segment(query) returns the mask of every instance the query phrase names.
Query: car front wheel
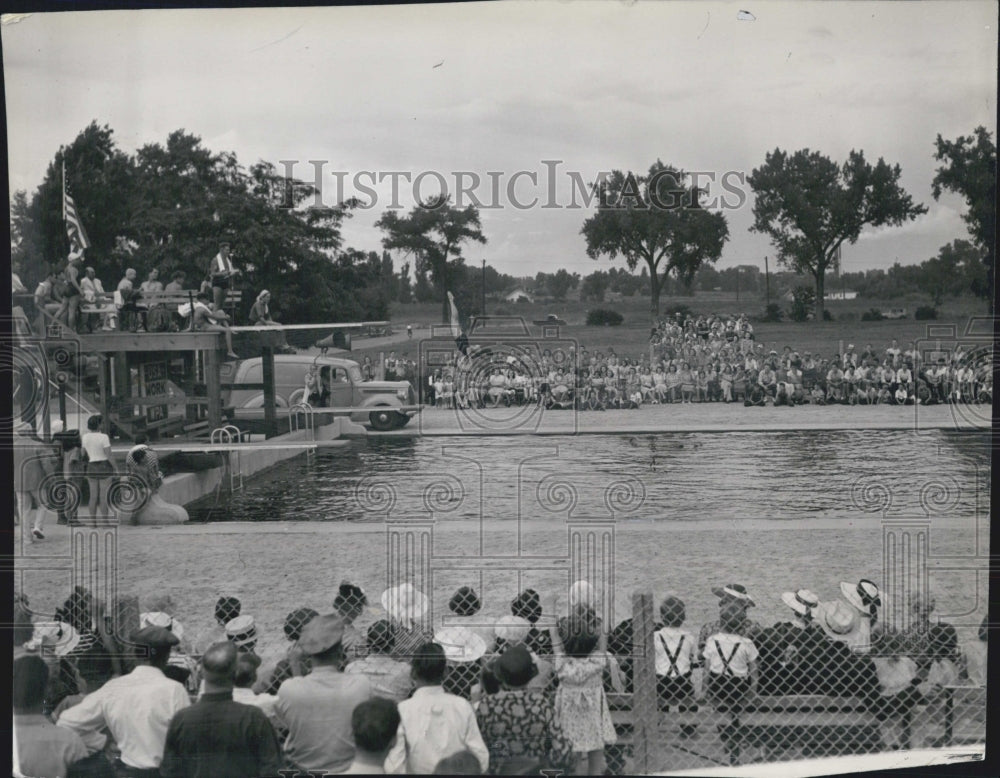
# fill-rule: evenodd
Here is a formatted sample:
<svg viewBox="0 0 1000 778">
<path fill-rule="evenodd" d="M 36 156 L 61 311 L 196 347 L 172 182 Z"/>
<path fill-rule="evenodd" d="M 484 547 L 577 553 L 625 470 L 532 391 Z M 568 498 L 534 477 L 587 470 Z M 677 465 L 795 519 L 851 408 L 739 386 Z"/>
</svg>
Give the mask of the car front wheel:
<svg viewBox="0 0 1000 778">
<path fill-rule="evenodd" d="M 378 431 L 388 431 L 396 428 L 398 421 L 397 422 L 398 413 L 389 407 L 380 407 L 370 413 L 369 418 L 372 428 Z"/>
</svg>

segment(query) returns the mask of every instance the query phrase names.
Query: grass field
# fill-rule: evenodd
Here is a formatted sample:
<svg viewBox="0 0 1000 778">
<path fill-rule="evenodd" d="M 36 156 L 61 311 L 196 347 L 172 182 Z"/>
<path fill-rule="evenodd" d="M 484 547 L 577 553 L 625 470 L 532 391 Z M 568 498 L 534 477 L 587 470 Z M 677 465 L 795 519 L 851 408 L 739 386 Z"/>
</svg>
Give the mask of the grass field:
<svg viewBox="0 0 1000 778">
<path fill-rule="evenodd" d="M 913 299 L 828 301 L 826 306 L 835 320 L 803 323 L 787 321 L 772 323 L 754 321 L 755 338 L 769 349 L 780 351 L 787 344 L 800 353 L 807 351 L 828 357 L 852 342 L 860 352 L 868 342 L 880 351 L 896 338 L 904 349 L 908 342 L 929 338 L 928 325 L 954 325 L 959 338 L 964 333 L 970 317 L 986 315 L 985 302 L 970 297 L 945 299 L 936 321 L 917 321 L 911 318 L 916 307 L 927 302 L 922 298 Z M 552 313 L 568 323 L 560 332 L 560 337 L 572 339 L 590 351 L 606 351 L 611 348 L 620 355 L 637 356 L 648 351 L 649 321 L 649 296 L 637 296 L 598 304 L 573 300 L 554 304 L 486 302 L 489 315 L 508 315 L 523 318 L 535 335 L 540 333 L 531 323 Z M 354 351 L 359 357 L 372 356 L 392 348 L 409 358 L 416 358 L 419 340 L 429 334 L 430 326 L 440 324 L 440 305 L 436 303 L 394 304 L 391 313 L 392 326 L 397 333 L 404 332 L 407 324 L 414 326 L 414 340 L 396 344 L 365 347 L 365 339 L 357 339 Z M 745 312 L 753 319 L 763 312 L 765 300 L 743 294 L 738 302 L 734 293 L 700 293 L 692 297 L 661 297 L 661 312 L 675 305 L 686 305 L 696 314 L 724 314 Z M 624 323 L 617 327 L 589 327 L 584 324 L 587 311 L 596 307 L 610 308 L 624 315 Z M 861 322 L 860 315 L 874 307 L 884 311 L 899 307 L 907 308 L 908 319 Z M 784 309 L 789 304 L 779 301 Z"/>
</svg>

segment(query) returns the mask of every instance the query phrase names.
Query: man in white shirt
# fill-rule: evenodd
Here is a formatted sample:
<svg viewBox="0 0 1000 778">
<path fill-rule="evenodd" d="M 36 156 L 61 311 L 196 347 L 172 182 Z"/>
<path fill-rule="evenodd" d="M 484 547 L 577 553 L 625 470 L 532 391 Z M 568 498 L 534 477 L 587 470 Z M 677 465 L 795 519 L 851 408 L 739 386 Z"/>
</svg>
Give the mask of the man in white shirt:
<svg viewBox="0 0 1000 778">
<path fill-rule="evenodd" d="M 367 633 L 367 656 L 353 660 L 347 666 L 344 672 L 350 675 L 362 675 L 368 678 L 372 686 L 372 691 L 375 696 L 399 702 L 407 698 L 412 688 L 409 665 L 390 656 L 395 647 L 395 640 L 391 625 L 385 620 L 379 620 L 370 626 Z"/>
<path fill-rule="evenodd" d="M 412 676 L 417 688 L 411 697 L 398 705 L 401 722 L 395 743 L 385 760 L 386 773 L 432 774 L 441 760 L 458 752 L 469 750 L 476 756 L 483 773 L 488 769 L 489 753 L 480 733 L 475 714 L 469 702 L 463 698 L 445 692 L 442 687 L 446 666 L 445 650 L 436 643 L 425 643 L 418 648 L 412 661 Z"/>
<path fill-rule="evenodd" d="M 92 267 L 87 267 L 85 271 L 85 276 L 80 282 L 80 286 L 85 304 L 95 304 L 101 306 L 106 302 L 107 295 L 103 287 L 101 280 L 96 277 L 96 270 Z M 109 312 L 101 313 L 102 327 L 105 331 L 111 329 L 109 325 Z"/>
<path fill-rule="evenodd" d="M 106 740 L 102 730 L 107 727 L 121 751 L 119 774 L 134 778 L 157 775 L 163 755 L 168 727 L 174 714 L 190 705 L 189 696 L 181 684 L 166 677 L 163 671 L 169 660 L 171 648 L 179 643 L 178 638 L 169 631 L 160 627 L 148 627 L 135 633 L 131 640 L 136 646 L 138 664 L 130 674 L 115 678 L 84 698 L 79 704 L 65 710 L 56 724 L 76 732 L 92 754 L 104 747 Z"/>
</svg>

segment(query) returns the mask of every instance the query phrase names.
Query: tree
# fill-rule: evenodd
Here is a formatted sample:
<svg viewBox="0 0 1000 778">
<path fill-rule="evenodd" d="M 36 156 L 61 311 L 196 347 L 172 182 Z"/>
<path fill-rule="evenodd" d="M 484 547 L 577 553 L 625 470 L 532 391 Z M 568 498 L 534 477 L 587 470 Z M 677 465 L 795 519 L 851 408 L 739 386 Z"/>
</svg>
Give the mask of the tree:
<svg viewBox="0 0 1000 778">
<path fill-rule="evenodd" d="M 957 240 L 942 247 L 937 256 L 921 263 L 915 285 L 923 292 L 929 295 L 935 307 L 939 307 L 945 295 L 958 295 L 969 290 L 981 296 L 987 283 L 982 250 L 971 242 L 963 240 Z"/>
<path fill-rule="evenodd" d="M 583 279 L 581 287 L 581 301 L 588 301 L 603 302 L 610 280 L 606 272 L 598 270 L 587 276 Z"/>
<path fill-rule="evenodd" d="M 395 211 L 389 210 L 376 222 L 376 226 L 386 232 L 382 245 L 387 249 L 399 249 L 415 258 L 418 281 L 422 272 L 429 273 L 442 305 L 442 321 L 448 321 L 449 306 L 446 294 L 460 277 L 457 268 L 463 265 L 462 244 L 470 240 L 483 244 L 487 242 L 482 232 L 479 211 L 473 204 L 461 210 L 451 205 L 450 196 L 438 195 L 418 203 L 407 216 L 400 217 Z"/>
<path fill-rule="evenodd" d="M 926 212 L 926 206 L 912 203 L 912 198 L 899 187 L 900 167 L 887 165 L 881 157 L 874 166 L 866 162 L 862 151 L 851 151 L 846 162 L 841 166 L 819 153 L 803 149 L 790 155 L 779 149 L 767 154 L 764 165 L 754 170 L 748 180 L 755 194 L 753 231 L 768 235 L 778 250 L 779 263 L 799 273 L 809 273 L 816 280 L 816 321 L 823 319 L 825 274 L 833 265 L 843 243 L 855 244 L 864 226 L 899 225 Z"/>
<path fill-rule="evenodd" d="M 728 237 L 728 227 L 723 213 L 712 214 L 702 208 L 699 200 L 704 191 L 693 184 L 687 184 L 687 175 L 682 171 L 663 164 L 659 159 L 644 177 L 615 170 L 610 176 L 594 185 L 598 198 L 598 211 L 584 222 L 582 231 L 587 243 L 587 253 L 593 260 L 605 255 L 612 261 L 621 256 L 632 271 L 643 261 L 649 271 L 651 318 L 659 316 L 659 297 L 667 278 L 671 273 L 689 282 L 703 262 L 716 262 Z"/>
<path fill-rule="evenodd" d="M 815 291 L 811 288 L 807 286 L 798 286 L 793 291 L 793 301 L 789 311 L 789 318 L 797 322 L 803 322 L 808 320 L 810 314 L 812 313 L 815 302 Z"/>
<path fill-rule="evenodd" d="M 996 146 L 986 129 L 981 126 L 976 128 L 973 136 L 961 136 L 954 141 L 944 140 L 939 133 L 935 142 L 936 149 L 935 160 L 945 163 L 937 170 L 932 183 L 932 193 L 936 201 L 945 190 L 959 194 L 965 198 L 968 210 L 964 217 L 970 232 L 982 252 L 982 258 L 987 270 L 985 284 L 976 289 L 976 293 L 988 299 L 991 314 L 993 310 L 994 271 L 995 265 L 996 176 L 997 158 Z"/>
<path fill-rule="evenodd" d="M 410 276 L 410 262 L 405 262 L 402 266 L 397 278 L 397 287 L 398 289 L 397 298 L 400 303 L 406 304 L 411 302 L 413 298 L 413 291 L 412 282 Z"/>
<path fill-rule="evenodd" d="M 561 268 L 555 273 L 547 276 L 546 284 L 549 293 L 556 301 L 564 301 L 570 289 L 576 288 L 579 282 L 579 274 L 570 274 L 565 268 Z"/>
</svg>

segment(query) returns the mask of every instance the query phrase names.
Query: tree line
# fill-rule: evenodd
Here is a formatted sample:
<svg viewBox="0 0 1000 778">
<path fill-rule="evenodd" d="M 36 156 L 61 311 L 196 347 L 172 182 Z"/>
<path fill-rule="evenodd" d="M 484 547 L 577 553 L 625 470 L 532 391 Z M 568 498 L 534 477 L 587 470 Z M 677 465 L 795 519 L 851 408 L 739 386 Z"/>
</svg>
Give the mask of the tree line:
<svg viewBox="0 0 1000 778">
<path fill-rule="evenodd" d="M 163 277 L 182 269 L 190 281 L 200 281 L 220 239 L 230 239 L 250 299 L 267 287 L 284 322 L 333 322 L 387 317 L 390 302 L 438 301 L 445 321 L 449 314 L 446 292 L 452 291 L 464 315 L 479 313 L 483 292 L 522 284 L 551 299 L 560 301 L 577 288 L 581 299 L 600 301 L 610 290 L 628 297 L 648 289 L 651 316 L 658 316 L 660 295 L 719 289 L 761 292 L 760 273 L 747 267 L 718 270 L 714 267 L 730 237 L 726 215 L 703 206 L 705 194 L 684 170 L 657 160 L 644 174 L 616 170 L 593 185 L 598 207 L 581 225 L 588 257 L 625 263 L 584 277 L 561 268 L 521 280 L 466 260 L 464 250 L 487 242 L 476 207 L 457 208 L 445 194 L 423 200 L 406 213 L 387 210 L 375 225 L 383 231 L 382 253 L 343 247 L 341 229 L 356 202 L 319 207 L 315 185 L 288 178 L 263 160 L 245 168 L 231 152 L 213 153 L 182 129 L 129 155 L 116 145 L 111 128 L 92 123 L 57 153 L 32 197 L 19 190 L 11 202 L 11 253 L 13 267 L 32 288 L 49 270 L 64 267 L 69 244 L 62 218 L 62 169 L 92 243 L 85 260 L 103 279 L 119 279 L 130 266 L 142 276 L 155 266 Z M 825 286 L 845 244 L 855 244 L 863 228 L 902 224 L 927 213 L 900 185 L 900 166 L 866 160 L 862 151 L 852 151 L 842 164 L 808 148 L 791 153 L 776 149 L 746 179 L 754 192 L 752 231 L 767 235 L 775 247 L 778 267 L 812 277 L 817 318 L 822 319 Z M 949 191 L 964 197 L 969 236 L 952 241 L 924 264 L 843 275 L 842 281 L 864 295 L 892 297 L 915 289 L 925 291 L 938 303 L 943 294 L 970 291 L 992 302 L 995 232 L 996 147 L 988 132 L 982 127 L 953 141 L 937 136 L 934 157 L 940 164 L 931 185 L 934 198 Z M 403 260 L 397 272 L 393 255 Z"/>
</svg>

